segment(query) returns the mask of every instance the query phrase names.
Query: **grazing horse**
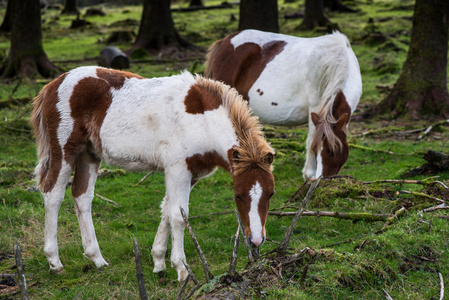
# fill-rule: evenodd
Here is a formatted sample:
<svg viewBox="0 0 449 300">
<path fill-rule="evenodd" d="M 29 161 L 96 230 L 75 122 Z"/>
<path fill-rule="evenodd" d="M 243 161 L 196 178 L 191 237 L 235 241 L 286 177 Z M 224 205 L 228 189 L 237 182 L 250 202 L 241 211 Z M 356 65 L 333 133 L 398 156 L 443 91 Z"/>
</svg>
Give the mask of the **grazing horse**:
<svg viewBox="0 0 449 300">
<path fill-rule="evenodd" d="M 91 207 L 97 173 L 101 161 L 132 171 L 165 171 L 166 194 L 161 206 L 162 216 L 152 249 L 155 273 L 165 269 L 165 256 L 170 229 L 172 233 L 171 263 L 176 268 L 179 281 L 185 280 L 187 276 L 183 239 L 185 226 L 179 207 L 188 212 L 189 193 L 199 179 L 212 173 L 219 166 L 230 172 L 234 183 L 235 200 L 250 243 L 258 248 L 265 240 L 265 226 L 271 197 L 274 191 L 274 180 L 272 174 L 273 151 L 264 138 L 257 117 L 251 115 L 249 107 L 236 90 L 224 84 L 185 72 L 177 76 L 162 78 L 146 79 L 132 73 L 97 67 L 80 67 L 62 75 L 44 87 L 33 102 L 32 123 L 37 143 L 39 161 L 35 171 L 39 188 L 43 194 L 45 205 L 45 235 L 44 252 L 50 265 L 50 270 L 56 272 L 64 270 L 58 255 L 57 232 L 58 212 L 73 169 L 74 175 L 71 188 L 81 232 L 84 254 L 98 267 L 108 265 L 101 255 L 92 222 Z"/>
<path fill-rule="evenodd" d="M 317 38 L 302 38 L 254 30 L 245 30 L 229 36 L 214 43 L 209 49 L 204 73 L 206 77 L 221 81 L 236 88 L 249 103 L 252 110 L 263 122 L 278 125 L 299 125 L 308 123 L 309 129 L 307 141 L 307 152 L 303 175 L 306 180 L 324 176 L 336 175 L 347 160 L 349 153 L 347 138 L 347 128 L 350 117 L 357 105 L 362 92 L 361 76 L 357 59 L 346 36 L 338 32 Z"/>
</svg>

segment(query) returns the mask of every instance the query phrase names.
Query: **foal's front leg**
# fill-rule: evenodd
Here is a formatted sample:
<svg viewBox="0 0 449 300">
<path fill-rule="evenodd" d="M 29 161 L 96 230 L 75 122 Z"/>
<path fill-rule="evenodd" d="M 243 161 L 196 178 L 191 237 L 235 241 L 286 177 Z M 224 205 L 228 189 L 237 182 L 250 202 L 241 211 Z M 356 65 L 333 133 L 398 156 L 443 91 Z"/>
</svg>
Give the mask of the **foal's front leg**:
<svg viewBox="0 0 449 300">
<path fill-rule="evenodd" d="M 190 172 L 184 168 L 179 167 L 166 170 L 165 177 L 167 195 L 165 199 L 163 217 L 167 215 L 172 233 L 172 240 L 171 263 L 173 267 L 177 270 L 179 281 L 184 281 L 187 277 L 188 273 L 184 264 L 186 261 L 184 250 L 184 235 L 185 223 L 182 217 L 179 207 L 181 206 L 188 216 L 188 203 L 192 177 Z M 158 240 L 159 233 L 166 232 L 166 225 L 163 218 L 156 237 L 155 244 L 160 241 L 165 243 L 167 242 L 161 239 L 168 236 L 161 234 L 160 239 L 162 240 Z"/>
<path fill-rule="evenodd" d="M 303 176 L 305 180 L 308 180 L 316 178 L 317 168 L 316 154 L 315 153 L 311 148 L 312 141 L 315 133 L 315 128 L 314 124 L 310 121 L 309 122 L 309 128 L 307 140 L 306 160 L 303 171 Z"/>
</svg>

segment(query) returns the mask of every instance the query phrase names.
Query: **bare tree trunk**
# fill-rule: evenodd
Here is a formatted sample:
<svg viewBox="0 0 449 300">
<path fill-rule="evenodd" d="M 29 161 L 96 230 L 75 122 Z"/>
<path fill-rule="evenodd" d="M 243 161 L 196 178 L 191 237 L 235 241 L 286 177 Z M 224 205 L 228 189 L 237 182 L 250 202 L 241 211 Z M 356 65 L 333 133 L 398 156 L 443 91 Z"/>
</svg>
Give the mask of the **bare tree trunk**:
<svg viewBox="0 0 449 300">
<path fill-rule="evenodd" d="M 449 16 L 449 0 L 416 0 L 415 5 L 410 46 L 402 72 L 392 91 L 377 107 L 377 112 L 392 112 L 394 117 L 409 117 L 416 119 L 430 117 L 449 117 L 449 96 L 447 88 L 447 67 Z"/>
<path fill-rule="evenodd" d="M 48 59 L 43 49 L 42 41 L 41 24 L 40 4 L 38 0 L 22 0 L 18 1 L 12 1 L 12 16 L 11 43 L 9 55 L 0 69 L 1 76 L 4 78 L 19 77 L 33 77 L 38 74 L 40 74 L 45 77 L 50 77 L 56 74 L 56 68 Z"/>
<path fill-rule="evenodd" d="M 0 31 L 3 32 L 9 32 L 11 31 L 12 23 L 12 4 L 13 0 L 8 0 L 5 15 L 3 21 L 0 27 Z"/>
<path fill-rule="evenodd" d="M 170 9 L 170 0 L 144 0 L 143 5 L 143 10 L 141 22 L 138 35 L 132 49 L 141 48 L 151 51 L 158 50 L 171 47 L 176 48 L 184 48 L 190 46 L 190 44 L 181 38 L 175 28 Z"/>
<path fill-rule="evenodd" d="M 305 10 L 304 19 L 299 28 L 306 30 L 310 30 L 318 26 L 326 26 L 331 24 L 331 23 L 324 14 L 324 7 L 323 0 L 305 0 Z"/>
<path fill-rule="evenodd" d="M 75 15 L 79 14 L 78 5 L 78 0 L 66 0 L 64 9 L 62 10 L 61 14 L 64 14 Z"/>
<path fill-rule="evenodd" d="M 279 32 L 278 15 L 278 9 L 277 0 L 240 0 L 239 26 L 239 30 L 250 29 L 256 29 L 264 31 Z"/>
</svg>

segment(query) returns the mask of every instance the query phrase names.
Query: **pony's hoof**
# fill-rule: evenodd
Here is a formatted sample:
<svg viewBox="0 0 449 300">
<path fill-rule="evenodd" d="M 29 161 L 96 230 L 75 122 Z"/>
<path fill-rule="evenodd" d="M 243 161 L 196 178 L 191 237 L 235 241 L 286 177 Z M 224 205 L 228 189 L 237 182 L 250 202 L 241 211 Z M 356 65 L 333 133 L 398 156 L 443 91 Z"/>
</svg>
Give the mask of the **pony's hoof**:
<svg viewBox="0 0 449 300">
<path fill-rule="evenodd" d="M 60 268 L 50 268 L 50 273 L 57 275 L 64 274 L 65 272 L 64 268 L 62 267 L 58 267 Z"/>
<path fill-rule="evenodd" d="M 185 281 L 187 279 L 188 275 L 188 271 L 185 269 L 178 271 L 178 281 L 181 282 Z"/>
</svg>

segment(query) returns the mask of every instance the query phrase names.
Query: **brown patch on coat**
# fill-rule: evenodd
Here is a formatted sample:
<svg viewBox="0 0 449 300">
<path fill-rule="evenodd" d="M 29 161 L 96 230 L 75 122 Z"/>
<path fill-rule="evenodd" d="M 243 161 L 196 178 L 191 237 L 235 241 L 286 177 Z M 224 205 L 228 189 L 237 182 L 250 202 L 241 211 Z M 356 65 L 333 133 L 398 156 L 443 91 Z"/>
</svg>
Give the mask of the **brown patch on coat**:
<svg viewBox="0 0 449 300">
<path fill-rule="evenodd" d="M 89 165 L 95 164 L 95 173 L 97 173 L 101 161 L 97 158 L 90 155 L 89 153 L 85 152 L 77 159 L 71 189 L 73 197 L 76 198 L 86 193 L 89 184 L 89 180 L 91 176 L 96 176 L 96 174 L 90 174 L 89 169 Z"/>
<path fill-rule="evenodd" d="M 67 75 L 67 72 L 45 86 L 37 97 L 33 100 L 33 110 L 31 120 L 39 151 L 39 158 L 41 158 L 48 155 L 48 161 L 45 161 L 39 171 L 39 180 L 38 184 L 41 190 L 45 193 L 50 192 L 53 188 L 57 181 L 62 164 L 62 152 L 57 135 L 57 131 L 60 121 L 60 115 L 57 109 L 56 105 L 58 101 L 58 89 Z M 41 152 L 46 148 L 45 143 L 50 143 L 49 148 L 50 154 Z M 40 127 L 41 121 L 43 124 L 43 128 Z"/>
<path fill-rule="evenodd" d="M 200 178 L 209 174 L 218 166 L 230 172 L 230 165 L 228 161 L 227 161 L 215 151 L 207 152 L 203 154 L 196 154 L 187 158 L 186 159 L 187 166 L 188 170 L 192 173 L 194 179 Z"/>
<path fill-rule="evenodd" d="M 278 103 L 274 102 L 272 102 L 271 105 L 274 106 L 278 106 Z"/>
<path fill-rule="evenodd" d="M 143 79 L 143 77 L 133 73 L 124 71 L 114 70 L 99 67 L 96 71 L 98 77 L 107 81 L 110 86 L 115 88 L 116 89 L 120 89 L 123 85 L 126 79 L 134 78 Z"/>
<path fill-rule="evenodd" d="M 72 166 L 81 154 L 87 151 L 94 155 L 100 156 L 102 150 L 100 136 L 100 129 L 109 107 L 112 101 L 112 96 L 110 90 L 110 82 L 103 79 L 88 77 L 80 80 L 74 87 L 70 100 L 71 116 L 74 121 L 73 130 L 67 142 L 64 147 L 65 160 Z"/>
<path fill-rule="evenodd" d="M 264 93 L 264 92 L 259 89 L 257 89 L 257 91 L 261 97 Z"/>
<path fill-rule="evenodd" d="M 222 103 L 221 98 L 216 94 L 202 86 L 197 84 L 191 86 L 186 95 L 184 99 L 184 103 L 186 108 L 186 112 L 192 114 L 204 114 L 205 111 L 209 111 L 214 110 L 219 108 Z"/>
<path fill-rule="evenodd" d="M 231 43 L 231 39 L 236 35 L 232 35 L 213 44 L 209 49 L 209 53 L 207 58 L 205 76 L 221 81 L 237 89 L 244 99 L 249 101 L 248 92 L 265 68 L 267 64 L 271 61 L 284 49 L 286 42 L 282 41 L 272 41 L 265 44 L 261 47 L 254 43 L 245 43 L 235 48 Z"/>
</svg>

